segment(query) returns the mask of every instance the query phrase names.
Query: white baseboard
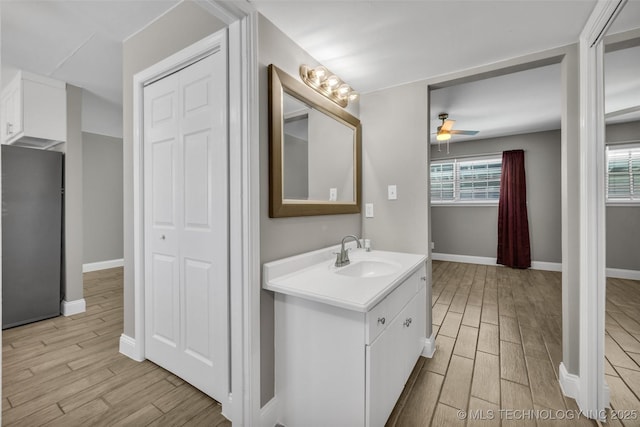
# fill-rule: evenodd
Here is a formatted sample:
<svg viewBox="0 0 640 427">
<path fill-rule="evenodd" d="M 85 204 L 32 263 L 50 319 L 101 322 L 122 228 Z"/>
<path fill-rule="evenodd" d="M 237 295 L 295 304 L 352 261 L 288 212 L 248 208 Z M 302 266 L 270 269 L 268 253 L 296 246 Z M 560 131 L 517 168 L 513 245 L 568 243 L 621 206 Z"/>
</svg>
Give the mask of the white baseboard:
<svg viewBox="0 0 640 427">
<path fill-rule="evenodd" d="M 424 347 L 422 352 L 422 356 L 429 358 L 432 358 L 436 350 L 435 335 L 432 333 L 430 337 L 425 337 L 424 340 Z"/>
<path fill-rule="evenodd" d="M 86 303 L 84 298 L 79 300 L 69 301 L 63 300 L 61 303 L 61 313 L 65 316 L 71 316 L 82 313 L 86 311 Z"/>
<path fill-rule="evenodd" d="M 101 270 L 119 267 L 121 267 L 125 264 L 123 259 L 115 259 L 113 260 L 109 260 L 97 262 L 83 264 L 83 273 Z"/>
<path fill-rule="evenodd" d="M 139 354 L 140 352 L 137 347 L 135 339 L 128 336 L 129 335 L 122 334 L 120 338 L 119 347 L 119 352 L 124 355 L 136 361 L 140 362 L 144 360 L 144 357 Z"/>
<path fill-rule="evenodd" d="M 640 271 L 611 268 L 606 268 L 606 276 L 612 278 L 616 278 L 632 280 L 640 280 Z"/>
<path fill-rule="evenodd" d="M 472 264 L 489 265 L 496 265 L 497 258 L 474 256 L 464 255 L 450 254 L 436 253 L 432 253 L 432 259 L 438 261 L 444 261 L 466 263 Z"/>
<path fill-rule="evenodd" d="M 502 265 L 497 264 L 497 258 L 463 255 L 452 254 L 432 253 L 432 260 L 455 262 L 474 264 L 499 266 L 502 267 Z M 531 269 L 539 270 L 562 272 L 562 264 L 560 263 L 536 261 L 531 261 Z"/>
<path fill-rule="evenodd" d="M 566 396 L 578 400 L 580 385 L 579 378 L 577 375 L 568 373 L 563 362 L 561 362 L 559 368 L 559 381 L 563 394 Z"/>
<path fill-rule="evenodd" d="M 273 427 L 277 425 L 279 420 L 278 407 L 278 400 L 275 396 L 260 409 L 260 423 L 261 427 Z"/>
<path fill-rule="evenodd" d="M 531 261 L 531 269 L 558 272 L 562 272 L 562 265 L 561 263 L 549 262 L 535 261 Z"/>
</svg>

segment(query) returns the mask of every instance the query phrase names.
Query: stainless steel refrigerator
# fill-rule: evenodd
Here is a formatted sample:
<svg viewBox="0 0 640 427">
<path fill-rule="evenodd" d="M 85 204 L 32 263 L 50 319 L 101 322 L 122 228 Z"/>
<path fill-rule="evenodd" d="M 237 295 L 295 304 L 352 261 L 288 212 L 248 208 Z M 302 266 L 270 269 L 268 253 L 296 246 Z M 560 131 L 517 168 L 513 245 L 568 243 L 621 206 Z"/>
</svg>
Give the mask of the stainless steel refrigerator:
<svg viewBox="0 0 640 427">
<path fill-rule="evenodd" d="M 63 154 L 58 152 L 2 145 L 2 329 L 8 328 L 60 315 L 61 287 L 63 190 Z"/>
</svg>

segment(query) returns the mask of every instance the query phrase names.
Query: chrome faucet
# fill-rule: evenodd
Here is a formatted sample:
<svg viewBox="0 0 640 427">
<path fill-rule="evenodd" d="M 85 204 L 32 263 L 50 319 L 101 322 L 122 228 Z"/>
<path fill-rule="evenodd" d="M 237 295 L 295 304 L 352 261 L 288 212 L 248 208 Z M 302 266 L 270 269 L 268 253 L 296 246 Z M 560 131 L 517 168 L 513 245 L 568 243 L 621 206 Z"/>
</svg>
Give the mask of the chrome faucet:
<svg viewBox="0 0 640 427">
<path fill-rule="evenodd" d="M 363 248 L 358 237 L 354 235 L 347 235 L 342 239 L 341 244 L 341 249 L 339 253 L 336 253 L 337 257 L 335 264 L 336 267 L 341 267 L 351 264 L 348 256 L 348 249 L 345 249 L 345 241 L 350 238 L 356 241 L 358 248 Z"/>
</svg>

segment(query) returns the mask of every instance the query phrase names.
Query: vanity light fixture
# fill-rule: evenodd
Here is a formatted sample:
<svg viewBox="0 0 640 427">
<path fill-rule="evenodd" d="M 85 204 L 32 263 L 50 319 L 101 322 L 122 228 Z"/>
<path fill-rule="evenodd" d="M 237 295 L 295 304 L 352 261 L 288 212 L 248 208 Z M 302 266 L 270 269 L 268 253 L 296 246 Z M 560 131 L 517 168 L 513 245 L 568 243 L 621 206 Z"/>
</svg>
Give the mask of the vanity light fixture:
<svg viewBox="0 0 640 427">
<path fill-rule="evenodd" d="M 360 95 L 337 76 L 329 72 L 325 67 L 321 66 L 313 68 L 303 64 L 299 70 L 301 78 L 307 85 L 326 97 L 342 107 L 346 107 L 350 101 L 356 100 Z"/>
</svg>

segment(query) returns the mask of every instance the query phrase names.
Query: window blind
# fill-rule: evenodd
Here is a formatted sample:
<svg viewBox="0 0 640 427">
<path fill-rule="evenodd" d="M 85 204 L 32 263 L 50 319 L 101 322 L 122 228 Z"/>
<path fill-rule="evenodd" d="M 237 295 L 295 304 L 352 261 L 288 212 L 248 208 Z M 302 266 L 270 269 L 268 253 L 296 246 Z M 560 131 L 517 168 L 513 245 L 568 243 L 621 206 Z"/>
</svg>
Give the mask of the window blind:
<svg viewBox="0 0 640 427">
<path fill-rule="evenodd" d="M 453 159 L 431 162 L 431 203 L 449 203 L 498 202 L 500 193 L 500 182 L 502 163 L 502 159 L 498 157 L 491 158 Z"/>
<path fill-rule="evenodd" d="M 636 146 L 632 147 L 616 148 L 607 147 L 607 155 L 606 197 L 608 202 L 640 202 L 640 147 Z"/>
</svg>

